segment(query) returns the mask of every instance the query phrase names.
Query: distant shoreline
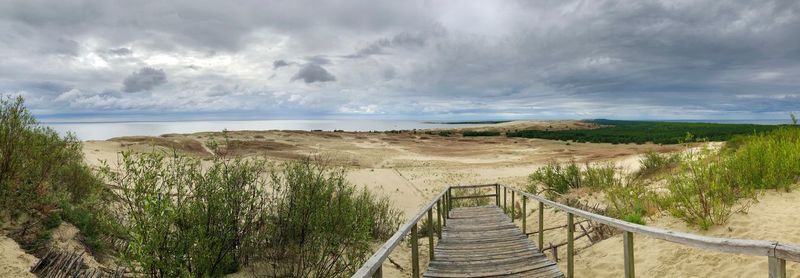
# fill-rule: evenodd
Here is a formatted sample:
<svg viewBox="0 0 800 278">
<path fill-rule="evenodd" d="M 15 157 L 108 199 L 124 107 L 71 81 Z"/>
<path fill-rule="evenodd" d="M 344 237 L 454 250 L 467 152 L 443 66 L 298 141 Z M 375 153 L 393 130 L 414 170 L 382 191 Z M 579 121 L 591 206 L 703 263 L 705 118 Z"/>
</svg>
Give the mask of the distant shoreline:
<svg viewBox="0 0 800 278">
<path fill-rule="evenodd" d="M 499 120 L 497 121 L 440 121 L 425 121 L 422 123 L 431 124 L 442 124 L 453 125 L 474 124 L 480 125 L 485 124 L 498 124 L 511 122 L 514 120 Z"/>
</svg>

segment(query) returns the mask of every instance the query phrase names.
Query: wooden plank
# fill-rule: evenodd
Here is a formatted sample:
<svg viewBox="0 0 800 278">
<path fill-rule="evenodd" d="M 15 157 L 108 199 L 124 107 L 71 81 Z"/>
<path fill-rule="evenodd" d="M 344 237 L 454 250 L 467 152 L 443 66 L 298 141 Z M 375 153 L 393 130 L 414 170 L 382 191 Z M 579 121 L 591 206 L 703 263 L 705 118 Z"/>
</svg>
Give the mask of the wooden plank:
<svg viewBox="0 0 800 278">
<path fill-rule="evenodd" d="M 483 195 L 479 195 L 461 196 L 457 196 L 451 198 L 454 200 L 466 199 L 483 198 L 490 197 L 494 197 L 497 195 L 493 194 L 487 194 Z"/>
<path fill-rule="evenodd" d="M 527 239 L 526 235 L 513 223 L 508 215 L 504 214 L 504 210 L 497 206 L 472 207 L 452 208 L 450 222 L 444 229 L 442 237 L 434 251 L 435 256 L 424 273 L 423 277 L 491 277 L 515 275 L 519 277 L 563 277 L 556 265 L 537 249 L 535 245 Z"/>
<path fill-rule="evenodd" d="M 451 186 L 451 188 L 456 189 L 465 189 L 476 188 L 495 187 L 499 185 L 497 184 L 479 184 L 475 185 L 461 185 Z"/>
</svg>

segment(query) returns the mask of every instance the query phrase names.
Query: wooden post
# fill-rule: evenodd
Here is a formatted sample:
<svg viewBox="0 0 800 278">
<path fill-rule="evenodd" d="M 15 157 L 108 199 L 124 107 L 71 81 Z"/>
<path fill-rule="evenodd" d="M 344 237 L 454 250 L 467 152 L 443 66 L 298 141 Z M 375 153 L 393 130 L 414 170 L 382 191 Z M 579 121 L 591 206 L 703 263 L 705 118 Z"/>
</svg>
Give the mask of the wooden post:
<svg viewBox="0 0 800 278">
<path fill-rule="evenodd" d="M 441 239 L 442 235 L 442 220 L 441 203 L 441 199 L 439 200 L 437 200 L 437 233 L 438 239 Z"/>
<path fill-rule="evenodd" d="M 567 278 L 574 278 L 574 217 L 572 213 L 567 213 L 567 255 Z"/>
<path fill-rule="evenodd" d="M 411 234 L 412 268 L 412 278 L 419 278 L 419 262 L 418 247 L 418 243 L 417 224 L 415 223 L 411 229 Z"/>
<path fill-rule="evenodd" d="M 428 210 L 428 231 L 429 237 L 428 235 L 429 251 L 429 259 L 431 262 L 434 258 L 434 228 L 432 212 L 432 208 Z"/>
<path fill-rule="evenodd" d="M 515 202 L 514 204 L 515 196 L 515 191 L 512 190 L 511 193 L 511 217 L 512 223 L 514 222 L 515 218 Z"/>
<path fill-rule="evenodd" d="M 507 188 L 504 187 L 503 190 L 503 206 L 504 214 L 507 209 Z"/>
<path fill-rule="evenodd" d="M 539 250 L 542 251 L 544 250 L 544 225 L 543 221 L 544 215 L 544 204 L 540 200 L 539 205 L 538 214 L 539 218 L 538 223 L 538 238 Z"/>
<path fill-rule="evenodd" d="M 527 238 L 527 235 L 526 231 L 527 231 L 526 221 L 527 209 L 526 210 L 527 196 L 525 195 L 523 195 L 522 200 L 522 226 L 523 234 L 525 234 Z"/>
<path fill-rule="evenodd" d="M 633 233 L 631 232 L 625 231 L 623 235 L 624 255 L 624 260 L 625 278 L 634 278 L 635 276 L 634 260 L 633 241 Z"/>
<path fill-rule="evenodd" d="M 447 212 L 446 217 L 450 218 L 449 217 L 449 213 L 452 208 L 451 192 L 452 188 L 448 188 L 446 202 L 446 207 L 447 205 L 446 212 Z"/>
<path fill-rule="evenodd" d="M 379 266 L 375 273 L 371 276 L 374 278 L 380 278 L 384 277 L 381 275 L 383 274 L 382 271 L 382 266 Z"/>
<path fill-rule="evenodd" d="M 498 184 L 495 185 L 496 189 L 496 204 L 499 208 L 500 204 L 500 185 Z"/>
<path fill-rule="evenodd" d="M 769 278 L 786 278 L 786 261 L 783 259 L 778 258 L 774 257 L 768 257 Z"/>
</svg>

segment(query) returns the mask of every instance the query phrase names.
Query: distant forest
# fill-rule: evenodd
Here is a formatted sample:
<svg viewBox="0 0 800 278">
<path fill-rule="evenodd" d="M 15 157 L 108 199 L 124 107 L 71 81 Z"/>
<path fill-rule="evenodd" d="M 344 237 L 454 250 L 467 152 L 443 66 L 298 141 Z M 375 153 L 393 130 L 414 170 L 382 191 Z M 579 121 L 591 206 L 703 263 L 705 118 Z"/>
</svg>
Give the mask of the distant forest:
<svg viewBox="0 0 800 278">
<path fill-rule="evenodd" d="M 649 142 L 660 144 L 676 144 L 686 140 L 688 133 L 691 138 L 713 141 L 726 141 L 737 135 L 747 135 L 766 132 L 779 128 L 779 125 L 733 124 L 701 123 L 669 122 L 643 121 L 629 121 L 599 119 L 585 121 L 603 126 L 597 129 L 548 131 L 544 130 L 526 130 L 510 131 L 505 134 L 509 137 L 537 138 L 578 142 L 609 143 L 617 144 L 622 143 L 634 143 L 641 144 Z"/>
</svg>

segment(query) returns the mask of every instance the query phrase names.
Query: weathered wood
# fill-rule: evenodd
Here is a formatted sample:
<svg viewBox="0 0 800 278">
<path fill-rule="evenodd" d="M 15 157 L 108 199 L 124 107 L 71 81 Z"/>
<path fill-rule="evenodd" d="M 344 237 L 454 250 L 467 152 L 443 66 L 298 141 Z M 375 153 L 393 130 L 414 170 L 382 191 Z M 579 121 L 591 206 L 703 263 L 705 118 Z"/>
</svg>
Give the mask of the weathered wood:
<svg viewBox="0 0 800 278">
<path fill-rule="evenodd" d="M 539 202 L 538 215 L 538 246 L 540 251 L 544 250 L 544 205 L 541 201 Z"/>
<path fill-rule="evenodd" d="M 567 278 L 574 278 L 574 217 L 572 213 L 567 213 L 567 255 Z"/>
<path fill-rule="evenodd" d="M 410 234 L 411 238 L 412 263 L 412 278 L 418 278 L 420 270 L 419 263 L 418 245 L 417 226 L 415 223 L 412 227 Z"/>
<path fill-rule="evenodd" d="M 443 228 L 443 237 L 435 248 L 435 258 L 430 263 L 423 276 L 430 277 L 564 277 L 556 265 L 545 256 L 538 249 L 511 220 L 499 206 L 479 206 L 454 208 L 451 213 L 450 223 Z"/>
<path fill-rule="evenodd" d="M 634 258 L 633 239 L 633 233 L 625 231 L 623 235 L 624 259 L 624 273 L 626 278 L 634 278 L 635 276 Z"/>
<path fill-rule="evenodd" d="M 500 186 L 499 184 L 495 184 L 496 188 L 495 190 L 496 198 L 496 206 L 500 207 Z"/>
<path fill-rule="evenodd" d="M 441 204 L 440 200 L 437 200 L 437 209 L 436 207 L 437 215 L 437 233 L 438 239 L 441 239 L 442 237 L 442 219 Z"/>
<path fill-rule="evenodd" d="M 432 212 L 432 208 L 428 210 L 428 223 L 429 223 L 428 227 L 428 231 L 429 255 L 429 259 L 432 260 L 434 259 L 434 228 Z"/>
<path fill-rule="evenodd" d="M 527 197 L 523 195 L 522 206 L 522 224 L 523 234 L 525 234 L 527 236 L 526 230 L 527 231 L 526 219 L 527 217 L 527 210 L 526 206 L 527 202 Z"/>
<path fill-rule="evenodd" d="M 483 195 L 478 195 L 462 196 L 458 196 L 452 197 L 453 200 L 466 199 L 484 198 L 489 197 L 494 197 L 497 195 L 493 194 L 487 194 Z"/>
<path fill-rule="evenodd" d="M 506 187 L 503 187 L 503 207 L 504 211 L 507 210 L 507 191 L 508 191 Z"/>
<path fill-rule="evenodd" d="M 465 189 L 478 188 L 495 187 L 499 185 L 494 183 L 492 184 L 486 184 L 468 185 L 463 185 L 451 186 L 451 188 L 456 189 Z"/>
<path fill-rule="evenodd" d="M 381 267 L 383 262 L 409 232 L 412 226 L 416 226 L 417 222 L 421 219 L 428 209 L 432 208 L 436 203 L 439 200 L 445 196 L 449 191 L 449 187 L 436 196 L 414 216 L 401 226 L 397 232 L 375 252 L 353 276 L 354 277 L 365 278 L 370 277 Z"/>
<path fill-rule="evenodd" d="M 770 278 L 786 278 L 786 262 L 785 260 L 774 257 L 768 257 L 768 261 L 769 275 Z"/>
<path fill-rule="evenodd" d="M 511 217 L 512 223 L 515 219 L 515 191 L 512 191 L 511 200 Z"/>
<path fill-rule="evenodd" d="M 607 225 L 620 230 L 641 234 L 658 239 L 708 250 L 739 254 L 761 256 L 774 256 L 785 260 L 800 261 L 800 246 L 773 241 L 721 238 L 704 236 L 668 230 L 660 228 L 636 224 L 589 212 L 554 202 L 540 196 L 521 191 L 510 187 L 505 187 L 509 190 L 516 191 L 520 194 L 541 202 L 548 206 L 589 220 Z"/>
</svg>

